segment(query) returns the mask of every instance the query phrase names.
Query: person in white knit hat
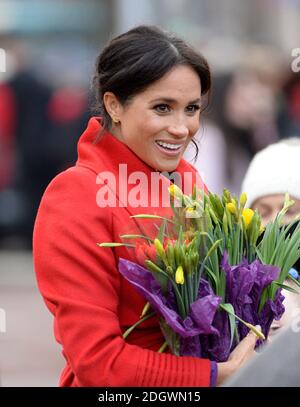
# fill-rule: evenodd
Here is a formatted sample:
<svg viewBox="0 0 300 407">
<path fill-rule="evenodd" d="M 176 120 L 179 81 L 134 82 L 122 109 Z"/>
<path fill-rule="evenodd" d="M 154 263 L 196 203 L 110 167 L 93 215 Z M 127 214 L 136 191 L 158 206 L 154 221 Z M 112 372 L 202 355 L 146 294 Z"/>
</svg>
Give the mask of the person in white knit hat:
<svg viewBox="0 0 300 407">
<path fill-rule="evenodd" d="M 248 198 L 247 203 L 248 206 L 259 211 L 265 224 L 274 219 L 277 213 L 282 209 L 285 193 L 288 192 L 295 203 L 288 212 L 285 219 L 286 223 L 293 219 L 300 211 L 300 138 L 294 137 L 270 145 L 255 155 L 250 164 L 245 176 L 242 186 L 242 191 L 247 193 Z"/>
<path fill-rule="evenodd" d="M 274 219 L 283 206 L 286 191 L 295 202 L 286 215 L 284 220 L 287 224 L 294 219 L 300 212 L 300 138 L 292 137 L 270 145 L 255 155 L 250 164 L 242 184 L 242 192 L 247 192 L 247 206 L 258 210 L 265 224 Z M 279 321 L 274 321 L 271 327 L 270 334 L 271 339 L 282 327 L 288 327 L 292 322 L 295 316 L 295 312 L 300 310 L 300 295 L 284 291 L 285 301 L 285 313 Z M 300 267 L 297 263 L 291 270 L 290 273 L 293 277 L 299 280 Z M 295 285 L 286 280 L 286 284 L 298 289 Z"/>
</svg>

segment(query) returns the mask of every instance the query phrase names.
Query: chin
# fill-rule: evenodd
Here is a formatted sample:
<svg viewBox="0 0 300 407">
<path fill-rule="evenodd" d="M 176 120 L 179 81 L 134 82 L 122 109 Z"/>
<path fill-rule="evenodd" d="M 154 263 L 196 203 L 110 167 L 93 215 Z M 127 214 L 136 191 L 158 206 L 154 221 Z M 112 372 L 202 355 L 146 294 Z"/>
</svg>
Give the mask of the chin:
<svg viewBox="0 0 300 407">
<path fill-rule="evenodd" d="M 171 172 L 175 171 L 178 166 L 178 163 L 174 165 L 167 165 L 161 166 L 157 166 L 157 170 L 160 172 Z"/>
</svg>

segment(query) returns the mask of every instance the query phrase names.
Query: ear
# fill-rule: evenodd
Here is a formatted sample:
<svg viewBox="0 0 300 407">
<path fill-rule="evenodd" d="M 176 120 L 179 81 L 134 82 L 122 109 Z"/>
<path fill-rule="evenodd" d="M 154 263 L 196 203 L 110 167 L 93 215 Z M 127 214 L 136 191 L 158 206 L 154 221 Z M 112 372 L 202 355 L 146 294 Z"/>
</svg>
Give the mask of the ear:
<svg viewBox="0 0 300 407">
<path fill-rule="evenodd" d="M 118 123 L 120 121 L 120 117 L 122 110 L 122 106 L 117 97 L 111 92 L 105 92 L 103 96 L 103 102 L 106 109 L 111 118 L 114 123 Z"/>
</svg>

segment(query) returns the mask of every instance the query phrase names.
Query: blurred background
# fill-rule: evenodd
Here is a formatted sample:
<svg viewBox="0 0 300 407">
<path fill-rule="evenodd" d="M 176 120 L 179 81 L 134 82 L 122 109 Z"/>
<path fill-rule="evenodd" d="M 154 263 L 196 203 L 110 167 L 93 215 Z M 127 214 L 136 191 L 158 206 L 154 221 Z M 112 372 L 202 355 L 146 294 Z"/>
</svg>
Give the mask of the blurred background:
<svg viewBox="0 0 300 407">
<path fill-rule="evenodd" d="M 219 193 L 226 187 L 239 194 L 242 179 L 253 155 L 265 146 L 282 138 L 300 136 L 300 72 L 300 60 L 295 58 L 300 54 L 300 0 L 96 0 L 0 0 L 0 320 L 0 382 L 2 386 L 56 386 L 63 363 L 60 348 L 55 342 L 52 331 L 52 319 L 41 299 L 35 283 L 31 254 L 31 240 L 33 224 L 40 199 L 46 186 L 57 173 L 74 164 L 76 160 L 76 143 L 92 113 L 93 97 L 91 88 L 95 59 L 107 41 L 113 36 L 139 24 L 156 24 L 183 37 L 203 53 L 211 65 L 213 77 L 213 87 L 210 104 L 203 114 L 201 126 L 197 139 L 199 146 L 199 156 L 195 164 L 210 189 Z M 192 162 L 196 151 L 192 148 L 186 152 L 186 159 Z"/>
</svg>

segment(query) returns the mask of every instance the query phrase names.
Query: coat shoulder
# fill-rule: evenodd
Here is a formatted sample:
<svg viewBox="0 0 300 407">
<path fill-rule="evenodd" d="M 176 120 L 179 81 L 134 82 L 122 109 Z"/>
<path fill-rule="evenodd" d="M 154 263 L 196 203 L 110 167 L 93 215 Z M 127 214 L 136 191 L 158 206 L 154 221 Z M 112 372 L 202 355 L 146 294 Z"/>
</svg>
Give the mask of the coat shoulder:
<svg viewBox="0 0 300 407">
<path fill-rule="evenodd" d="M 56 196 L 59 198 L 63 199 L 68 197 L 72 197 L 80 200 L 80 197 L 87 193 L 86 200 L 90 194 L 94 194 L 97 188 L 96 181 L 96 176 L 94 172 L 84 167 L 75 166 L 71 167 L 55 176 L 49 184 L 46 189 L 43 195 L 42 202 L 51 196 Z"/>
<path fill-rule="evenodd" d="M 37 219 L 50 217 L 56 219 L 74 220 L 79 221 L 83 219 L 93 219 L 96 217 L 99 219 L 103 218 L 107 221 L 111 216 L 106 208 L 99 210 L 96 198 L 99 187 L 96 182 L 96 174 L 92 171 L 84 167 L 74 166 L 58 174 L 50 183 L 43 194 L 38 213 Z"/>
</svg>

